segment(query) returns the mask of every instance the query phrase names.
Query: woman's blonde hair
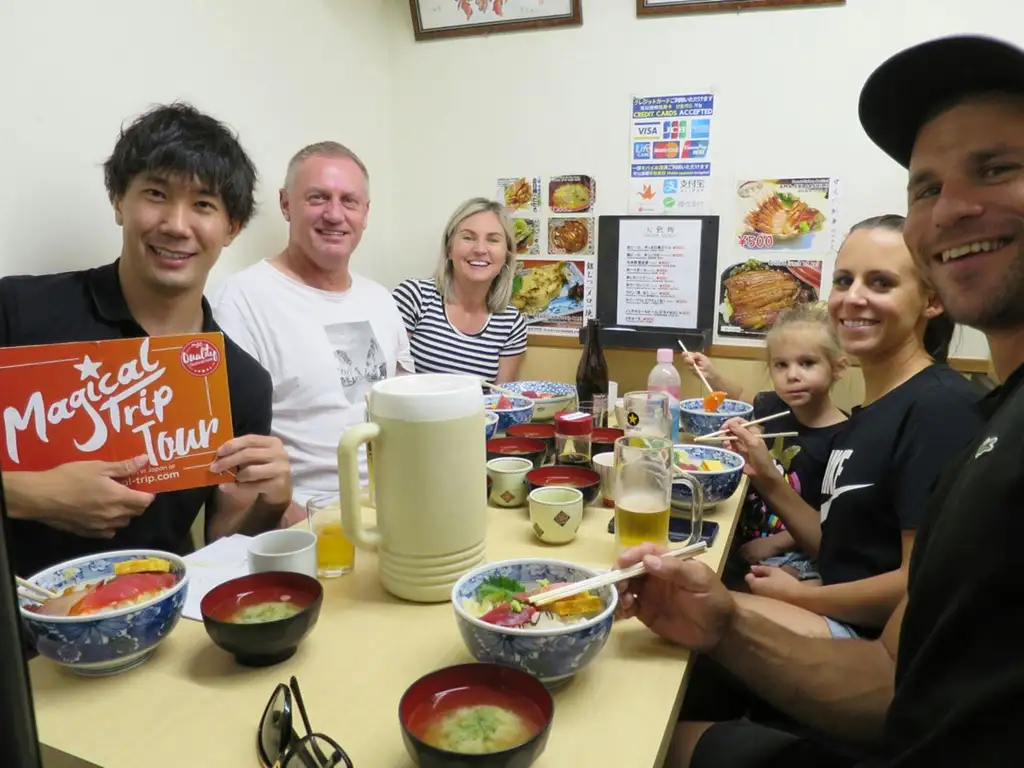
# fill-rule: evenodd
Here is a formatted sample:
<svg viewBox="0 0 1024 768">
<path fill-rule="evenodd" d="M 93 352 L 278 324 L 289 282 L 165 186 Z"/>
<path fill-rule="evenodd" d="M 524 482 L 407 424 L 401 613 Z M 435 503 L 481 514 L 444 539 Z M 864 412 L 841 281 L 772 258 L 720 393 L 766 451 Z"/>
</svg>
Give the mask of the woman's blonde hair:
<svg viewBox="0 0 1024 768">
<path fill-rule="evenodd" d="M 780 313 L 766 336 L 766 352 L 770 365 L 772 343 L 789 330 L 801 330 L 808 329 L 820 331 L 820 351 L 827 360 L 834 373 L 843 370 L 846 366 L 846 357 L 840 345 L 835 327 L 828 312 L 827 303 L 822 300 L 798 305 Z"/>
<path fill-rule="evenodd" d="M 436 287 L 443 300 L 447 300 L 453 293 L 453 281 L 452 268 L 449 253 L 452 240 L 461 223 L 467 218 L 479 213 L 488 212 L 495 214 L 498 218 L 505 234 L 506 250 L 505 261 L 499 273 L 493 281 L 487 295 L 486 305 L 489 312 L 496 313 L 503 311 L 507 308 L 511 300 L 517 261 L 515 229 L 502 204 L 482 197 L 476 197 L 468 200 L 458 207 L 447 222 L 444 230 L 439 264 L 434 277 Z"/>
</svg>

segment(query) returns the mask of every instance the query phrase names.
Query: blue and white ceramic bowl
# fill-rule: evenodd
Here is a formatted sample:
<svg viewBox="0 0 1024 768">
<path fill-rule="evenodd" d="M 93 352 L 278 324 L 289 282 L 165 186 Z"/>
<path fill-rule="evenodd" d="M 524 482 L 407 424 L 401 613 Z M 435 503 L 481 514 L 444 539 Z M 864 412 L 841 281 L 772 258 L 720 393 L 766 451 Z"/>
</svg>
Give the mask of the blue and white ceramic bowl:
<svg viewBox="0 0 1024 768">
<path fill-rule="evenodd" d="M 534 392 L 543 397 L 531 398 L 534 405 L 532 417 L 533 421 L 552 421 L 558 412 L 570 410 L 575 407 L 577 393 L 575 385 L 560 382 L 548 381 L 517 381 L 501 385 L 505 389 L 521 395 L 525 392 Z"/>
<path fill-rule="evenodd" d="M 32 601 L 19 597 L 21 617 L 34 646 L 41 655 L 81 675 L 88 676 L 105 676 L 125 671 L 143 663 L 178 623 L 183 609 L 189 582 L 186 564 L 179 556 L 163 551 L 138 549 L 113 551 L 74 559 L 39 572 L 27 580 L 32 583 L 59 593 L 68 587 L 82 585 L 113 576 L 115 562 L 152 557 L 169 560 L 179 580 L 172 588 L 148 601 L 116 610 L 89 616 L 42 616 L 25 609 Z"/>
<path fill-rule="evenodd" d="M 534 407 L 532 400 L 522 397 L 506 397 L 512 404 L 510 408 L 504 409 L 493 408 L 503 396 L 499 394 L 484 395 L 484 405 L 489 411 L 498 415 L 497 433 L 504 434 L 508 427 L 517 424 L 528 423 L 531 419 Z"/>
<path fill-rule="evenodd" d="M 697 464 L 704 460 L 718 460 L 726 469 L 718 471 L 710 471 L 684 470 L 689 474 L 694 476 L 701 484 L 705 506 L 709 506 L 730 498 L 735 492 L 741 481 L 745 460 L 740 454 L 718 447 L 696 444 L 678 444 L 674 446 L 675 451 L 685 451 L 692 461 Z M 672 495 L 672 505 L 689 507 L 692 503 L 692 495 L 689 487 L 677 479 L 673 482 Z"/>
<path fill-rule="evenodd" d="M 498 414 L 492 411 L 485 411 L 485 441 L 491 440 L 495 435 L 497 431 L 499 419 Z"/>
<path fill-rule="evenodd" d="M 683 399 L 680 404 L 680 431 L 690 433 L 696 436 L 706 435 L 720 430 L 726 421 L 735 417 L 750 418 L 754 407 L 750 404 L 741 401 L 726 399 L 716 412 L 712 413 L 704 410 L 703 405 L 703 398 Z"/>
<path fill-rule="evenodd" d="M 525 584 L 545 579 L 551 582 L 578 581 L 600 575 L 600 571 L 580 565 L 553 559 L 526 558 L 499 561 L 476 568 L 460 578 L 453 587 L 452 602 L 459 630 L 468 649 L 477 661 L 505 664 L 532 674 L 550 688 L 566 681 L 594 660 L 606 643 L 611 630 L 619 594 L 612 585 L 598 591 L 604 603 L 604 610 L 596 616 L 580 623 L 550 629 L 502 627 L 483 622 L 465 610 L 463 601 L 473 599 L 482 582 L 494 575 L 510 577 Z"/>
</svg>

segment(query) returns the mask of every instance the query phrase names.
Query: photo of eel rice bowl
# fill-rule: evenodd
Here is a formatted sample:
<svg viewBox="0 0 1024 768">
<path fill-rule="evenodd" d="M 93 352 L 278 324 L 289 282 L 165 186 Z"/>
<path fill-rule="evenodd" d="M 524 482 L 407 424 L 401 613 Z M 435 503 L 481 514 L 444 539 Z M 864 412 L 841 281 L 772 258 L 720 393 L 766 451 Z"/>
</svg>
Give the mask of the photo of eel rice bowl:
<svg viewBox="0 0 1024 768">
<path fill-rule="evenodd" d="M 818 300 L 821 281 L 821 270 L 820 261 L 809 264 L 769 263 L 751 259 L 726 269 L 721 280 L 720 310 L 723 327 L 719 328 L 721 333 L 729 333 L 732 328 L 743 334 L 766 331 L 783 310 Z"/>
</svg>

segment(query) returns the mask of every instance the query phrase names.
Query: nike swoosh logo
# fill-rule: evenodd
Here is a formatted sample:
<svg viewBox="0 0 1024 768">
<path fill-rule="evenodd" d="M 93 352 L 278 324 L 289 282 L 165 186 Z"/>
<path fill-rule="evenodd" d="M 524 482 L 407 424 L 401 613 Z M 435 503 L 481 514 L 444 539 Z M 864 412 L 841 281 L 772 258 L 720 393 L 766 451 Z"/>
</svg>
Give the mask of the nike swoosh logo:
<svg viewBox="0 0 1024 768">
<path fill-rule="evenodd" d="M 829 513 L 831 505 L 839 496 L 850 491 L 872 487 L 873 483 L 869 484 L 862 484 L 839 487 L 832 493 L 831 497 L 822 504 L 821 509 L 821 522 L 824 523 Z"/>
</svg>

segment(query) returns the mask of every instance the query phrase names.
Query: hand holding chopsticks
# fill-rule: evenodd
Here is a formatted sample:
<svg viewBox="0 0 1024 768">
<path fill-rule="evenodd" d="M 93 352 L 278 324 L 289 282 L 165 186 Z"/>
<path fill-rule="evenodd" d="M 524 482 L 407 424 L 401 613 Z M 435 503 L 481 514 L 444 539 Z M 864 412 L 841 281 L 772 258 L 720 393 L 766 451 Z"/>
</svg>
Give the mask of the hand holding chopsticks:
<svg viewBox="0 0 1024 768">
<path fill-rule="evenodd" d="M 616 569 L 602 575 L 539 593 L 528 598 L 528 602 L 538 608 L 563 599 L 634 578 L 646 573 L 646 567 L 642 561 L 625 569 Z M 673 557 L 679 559 L 690 559 L 706 551 L 707 547 L 706 543 L 702 540 L 696 543 L 665 552 L 661 557 Z"/>
<path fill-rule="evenodd" d="M 696 364 L 691 367 L 693 367 L 708 392 L 711 393 L 715 391 L 713 387 L 709 383 L 704 374 Z M 688 355 L 690 354 L 682 340 L 679 338 L 678 343 L 684 353 Z"/>
</svg>

